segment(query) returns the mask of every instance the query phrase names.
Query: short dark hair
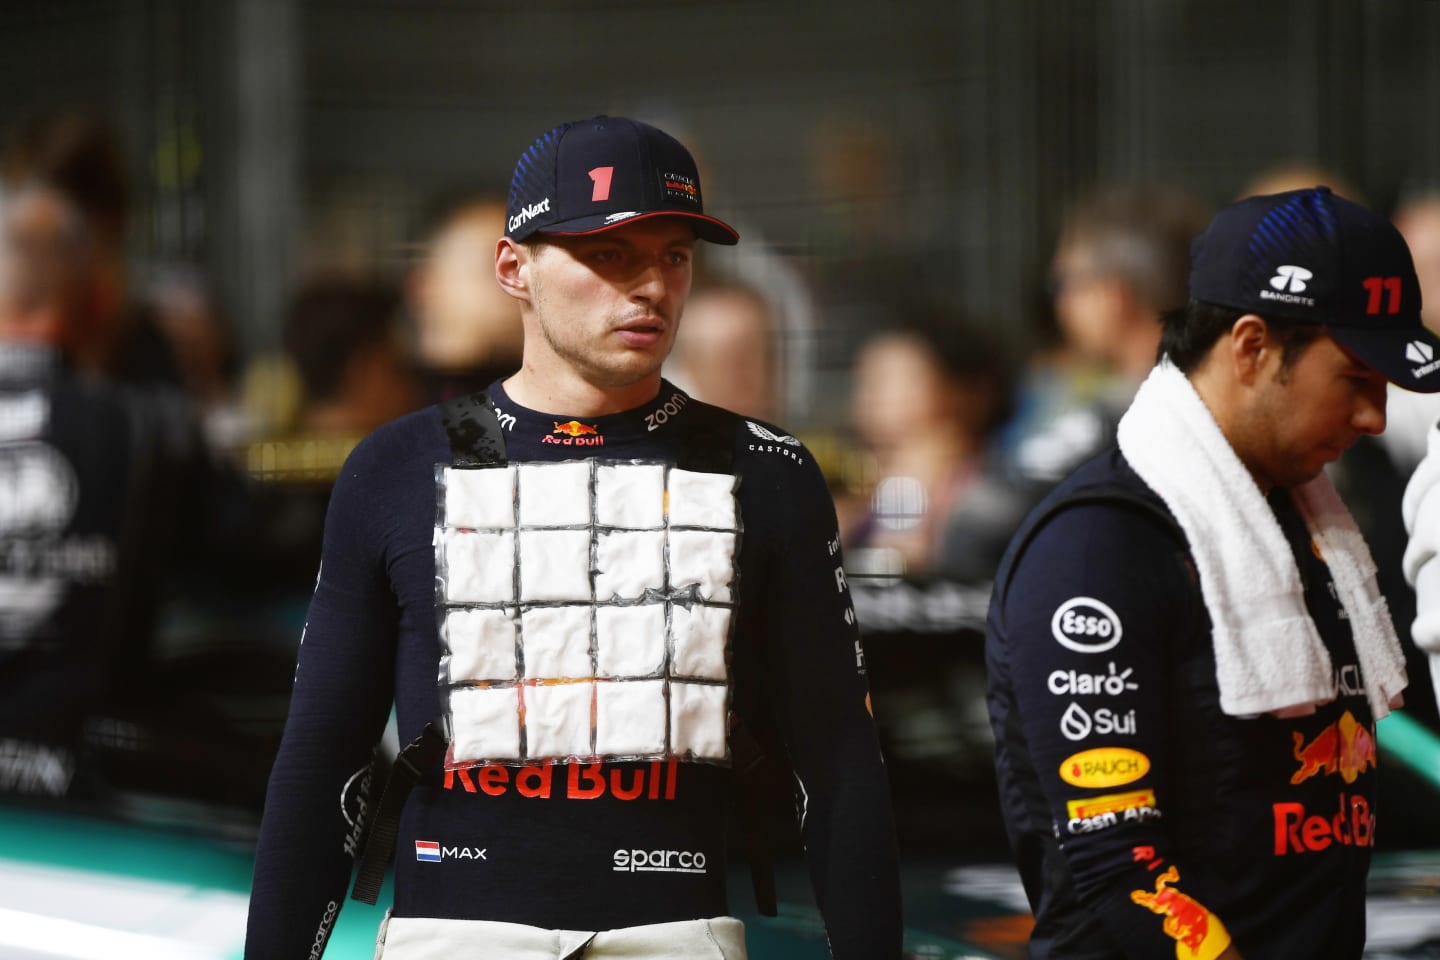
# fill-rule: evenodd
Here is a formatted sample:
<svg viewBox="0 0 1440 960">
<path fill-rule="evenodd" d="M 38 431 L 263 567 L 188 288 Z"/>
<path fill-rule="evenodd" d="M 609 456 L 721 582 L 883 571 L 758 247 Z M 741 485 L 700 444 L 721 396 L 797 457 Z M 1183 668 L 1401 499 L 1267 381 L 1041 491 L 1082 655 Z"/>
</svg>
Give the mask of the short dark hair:
<svg viewBox="0 0 1440 960">
<path fill-rule="evenodd" d="M 503 190 L 484 184 L 465 184 L 451 186 L 427 198 L 418 209 L 413 221 L 411 232 L 416 248 L 422 250 L 432 244 L 455 222 L 473 211 L 492 206 L 501 211 L 502 221 L 506 203 L 506 196 Z"/>
<path fill-rule="evenodd" d="M 1248 312 L 1192 299 L 1184 307 L 1163 313 L 1159 357 L 1168 356 L 1178 369 L 1188 374 L 1197 368 L 1222 336 L 1230 331 L 1237 320 Z M 1323 323 L 1279 317 L 1262 317 L 1271 333 L 1282 346 L 1282 369 L 1288 369 L 1310 344 L 1325 332 Z"/>
<path fill-rule="evenodd" d="M 284 330 L 284 347 L 295 363 L 308 403 L 328 401 L 335 398 L 343 385 L 346 367 L 352 357 L 362 349 L 382 343 L 397 331 L 401 299 L 398 291 L 388 285 L 337 277 L 326 277 L 311 281 L 299 290 L 292 301 Z"/>
<path fill-rule="evenodd" d="M 862 347 L 885 337 L 903 337 L 917 342 L 944 379 L 953 383 L 983 386 L 993 403 L 981 428 L 989 435 L 1009 420 L 1014 408 L 1013 369 L 1010 358 L 994 337 L 989 326 L 977 322 L 953 304 L 926 298 L 916 298 L 888 304 L 878 312 L 874 329 L 862 342 Z"/>
<path fill-rule="evenodd" d="M 5 182 L 13 188 L 34 181 L 61 192 L 79 211 L 93 229 L 98 229 L 107 241 L 116 242 L 123 237 L 130 210 L 130 188 L 122 146 L 113 125 L 102 115 L 89 111 L 52 111 L 30 117 L 12 131 L 0 162 Z"/>
</svg>

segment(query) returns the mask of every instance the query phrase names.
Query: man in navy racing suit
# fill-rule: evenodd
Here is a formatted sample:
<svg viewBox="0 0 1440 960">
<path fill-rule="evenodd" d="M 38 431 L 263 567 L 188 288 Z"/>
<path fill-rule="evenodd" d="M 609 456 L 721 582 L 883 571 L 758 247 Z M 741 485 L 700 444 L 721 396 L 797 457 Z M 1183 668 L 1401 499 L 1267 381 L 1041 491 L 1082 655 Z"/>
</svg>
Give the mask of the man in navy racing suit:
<svg viewBox="0 0 1440 960">
<path fill-rule="evenodd" d="M 399 819 L 395 905 L 383 936 L 385 957 L 517 957 L 744 957 L 740 924 L 727 916 L 723 850 L 733 774 L 726 762 L 725 704 L 741 715 L 763 702 L 774 716 L 794 771 L 810 872 L 834 957 L 873 960 L 900 954 L 899 885 L 891 809 L 829 497 L 809 450 L 780 429 L 707 407 L 660 379 L 689 290 L 696 238 L 734 244 L 734 230 L 704 214 L 694 162 L 679 143 L 656 129 L 624 118 L 598 117 L 547 132 L 519 159 L 494 272 L 503 290 L 520 302 L 525 328 L 523 368 L 478 399 L 504 447 L 468 473 L 459 466 L 443 409 L 431 407 L 379 429 L 356 449 L 338 480 L 328 514 L 322 566 L 302 642 L 289 721 L 272 776 L 255 871 L 245 956 L 273 960 L 320 956 L 329 937 L 373 799 L 365 797 L 369 754 L 395 701 L 402 742 L 443 713 L 453 729 L 447 761 L 425 771 Z M 724 473 L 683 471 L 677 461 L 706 434 Z M 461 497 L 467 483 L 504 485 L 504 497 Z M 686 519 L 687 497 L 734 489 Z M 504 542 L 505 550 L 473 563 L 467 550 Z"/>
<path fill-rule="evenodd" d="M 1383 219 L 1320 188 L 1250 199 L 1223 210 L 1194 244 L 1189 306 L 1166 317 L 1161 359 L 1120 425 L 1119 446 L 1080 467 L 1033 512 L 1013 541 L 998 573 L 987 633 L 988 696 L 1006 826 L 1036 918 L 1028 955 L 1035 958 L 1354 958 L 1365 941 L 1365 880 L 1376 830 L 1374 722 L 1398 702 L 1404 665 L 1364 544 L 1321 470 L 1361 435 L 1382 431 L 1387 379 L 1416 390 L 1439 391 L 1434 337 L 1420 325 L 1418 285 L 1404 241 Z"/>
</svg>

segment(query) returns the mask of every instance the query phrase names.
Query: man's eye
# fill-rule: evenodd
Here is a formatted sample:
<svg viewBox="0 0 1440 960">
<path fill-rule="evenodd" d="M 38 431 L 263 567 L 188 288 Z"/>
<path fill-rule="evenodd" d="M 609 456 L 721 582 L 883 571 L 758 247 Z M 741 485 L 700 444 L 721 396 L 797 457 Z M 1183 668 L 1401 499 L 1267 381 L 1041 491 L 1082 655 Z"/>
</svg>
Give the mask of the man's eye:
<svg viewBox="0 0 1440 960">
<path fill-rule="evenodd" d="M 615 262 L 619 257 L 619 253 L 612 249 L 604 249 L 594 251 L 588 256 L 593 262 L 606 264 Z"/>
<path fill-rule="evenodd" d="M 669 262 L 674 266 L 682 266 L 689 263 L 692 256 L 689 251 L 673 251 L 669 257 Z"/>
</svg>

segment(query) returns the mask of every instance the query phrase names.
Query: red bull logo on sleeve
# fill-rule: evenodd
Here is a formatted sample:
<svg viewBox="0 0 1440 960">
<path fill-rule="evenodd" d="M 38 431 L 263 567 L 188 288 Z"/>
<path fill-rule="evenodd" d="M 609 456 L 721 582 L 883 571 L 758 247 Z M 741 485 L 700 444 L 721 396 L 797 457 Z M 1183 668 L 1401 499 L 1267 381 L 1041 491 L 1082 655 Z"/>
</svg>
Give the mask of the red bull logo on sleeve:
<svg viewBox="0 0 1440 960">
<path fill-rule="evenodd" d="M 1290 778 L 1291 785 L 1298 785 L 1318 775 L 1339 775 L 1346 784 L 1352 784 L 1367 770 L 1376 766 L 1376 747 L 1373 730 L 1358 723 L 1348 709 L 1336 722 L 1326 727 L 1307 744 L 1304 735 L 1298 731 L 1293 732 L 1295 758 L 1301 765 Z"/>
<path fill-rule="evenodd" d="M 1216 960 L 1230 944 L 1230 937 L 1218 918 L 1200 903 L 1174 887 L 1180 878 L 1177 867 L 1172 865 L 1155 878 L 1154 892 L 1142 889 L 1133 890 L 1130 895 L 1133 902 L 1165 918 L 1161 929 L 1176 942 L 1176 955 L 1179 960 Z"/>
<path fill-rule="evenodd" d="M 563 423 L 555 421 L 552 434 L 542 437 L 542 442 L 556 444 L 582 446 L 604 446 L 604 438 L 599 431 L 598 425 L 584 424 L 574 419 Z"/>
</svg>

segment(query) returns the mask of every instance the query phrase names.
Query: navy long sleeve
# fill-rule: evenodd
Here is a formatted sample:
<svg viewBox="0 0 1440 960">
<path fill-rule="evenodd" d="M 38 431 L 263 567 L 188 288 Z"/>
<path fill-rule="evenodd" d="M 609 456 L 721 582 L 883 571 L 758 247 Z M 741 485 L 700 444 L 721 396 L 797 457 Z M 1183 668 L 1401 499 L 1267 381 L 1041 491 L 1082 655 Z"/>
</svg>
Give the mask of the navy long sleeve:
<svg viewBox="0 0 1440 960">
<path fill-rule="evenodd" d="M 332 498 L 321 571 L 299 658 L 291 715 L 271 781 L 255 874 L 245 955 L 257 958 L 310 957 L 324 941 L 347 892 L 365 767 L 393 697 L 403 742 L 440 714 L 433 538 L 436 515 L 435 465 L 451 459 L 438 411 L 431 407 L 377 431 L 352 454 Z M 500 920 L 554 928 L 601 929 L 725 914 L 724 842 L 732 776 L 713 765 L 606 762 L 439 772 L 415 789 L 402 816 L 396 858 L 396 915 Z M 807 451 L 773 427 L 740 423 L 734 458 L 743 524 L 733 678 L 738 704 L 751 690 L 769 700 L 806 799 L 804 835 L 817 895 L 837 959 L 899 956 L 899 892 L 891 810 L 845 586 L 828 492 Z M 583 450 L 556 427 L 567 419 L 521 409 L 492 387 L 512 462 L 575 459 L 674 459 L 693 401 L 667 384 L 653 406 L 583 422 L 597 430 Z M 617 858 L 633 850 L 670 852 L 705 865 L 686 874 L 616 870 Z M 416 842 L 437 844 L 455 854 L 427 863 L 409 855 Z"/>
<path fill-rule="evenodd" d="M 1304 718 L 1230 717 L 1220 710 L 1208 616 L 1185 543 L 1162 519 L 1163 507 L 1117 453 L 1093 461 L 1036 511 L 1045 516 L 1053 502 L 1100 488 L 1130 487 L 1132 499 L 1155 503 L 1154 513 L 1120 502 L 1085 502 L 1061 508 L 1039 527 L 1017 563 L 1007 556 L 992 604 L 987 650 L 989 698 L 1006 823 L 1037 919 L 1030 956 L 1166 960 L 1177 955 L 1214 958 L 1232 941 L 1247 960 L 1309 956 L 1359 957 L 1364 943 L 1364 882 L 1374 838 L 1374 733 L 1350 633 L 1324 563 L 1283 490 L 1270 498 L 1301 572 L 1306 603 L 1336 667 L 1336 699 Z"/>
</svg>

